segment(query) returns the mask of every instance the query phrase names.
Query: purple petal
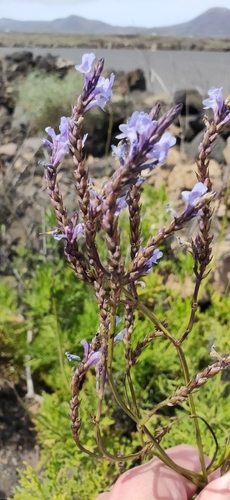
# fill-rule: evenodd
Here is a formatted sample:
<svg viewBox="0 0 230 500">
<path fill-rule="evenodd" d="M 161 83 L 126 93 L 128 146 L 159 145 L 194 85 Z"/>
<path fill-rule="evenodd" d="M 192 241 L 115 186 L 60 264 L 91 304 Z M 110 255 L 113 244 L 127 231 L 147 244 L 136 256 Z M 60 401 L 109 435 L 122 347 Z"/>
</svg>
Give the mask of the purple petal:
<svg viewBox="0 0 230 500">
<path fill-rule="evenodd" d="M 69 143 L 63 144 L 59 143 L 56 153 L 53 163 L 55 164 L 53 165 L 58 165 L 64 157 L 69 151 L 70 145 Z"/>
<path fill-rule="evenodd" d="M 116 326 L 122 321 L 122 317 L 116 316 Z"/>
<path fill-rule="evenodd" d="M 88 111 L 94 107 L 97 106 L 104 110 L 104 108 L 107 102 L 111 99 L 112 95 L 112 87 L 114 80 L 115 76 L 112 72 L 109 79 L 101 76 L 100 77 L 95 88 L 93 90 L 91 94 L 89 102 L 85 109 L 85 112 Z"/>
<path fill-rule="evenodd" d="M 53 139 L 51 140 L 55 140 L 56 138 L 56 134 L 53 128 L 49 126 L 45 128 L 46 133 Z"/>
<path fill-rule="evenodd" d="M 142 267 L 142 272 L 146 274 L 150 273 L 152 269 L 152 265 L 155 264 L 157 264 L 157 260 L 158 260 L 163 256 L 163 252 L 158 249 L 155 249 L 152 256 Z"/>
<path fill-rule="evenodd" d="M 121 330 L 114 338 L 114 343 L 118 342 L 119 340 L 123 340 L 125 333 L 125 329 Z"/>
<path fill-rule="evenodd" d="M 82 341 L 81 339 L 81 343 L 84 348 L 84 356 L 87 357 L 88 357 L 89 351 L 89 346 L 88 342 L 84 339 Z"/>
<path fill-rule="evenodd" d="M 84 74 L 88 74 L 91 70 L 92 64 L 95 58 L 96 57 L 94 53 L 85 53 L 82 57 L 82 62 L 80 65 L 76 65 L 75 68 L 78 71 Z"/>
<path fill-rule="evenodd" d="M 77 236 L 80 235 L 83 237 L 85 237 L 85 230 L 84 223 L 80 223 L 78 224 L 74 227 L 72 237 L 72 241 L 76 239 Z"/>
<path fill-rule="evenodd" d="M 114 213 L 115 216 L 117 217 L 122 209 L 126 207 L 127 205 L 126 200 L 127 196 L 127 192 L 125 195 L 117 199 L 116 204 L 116 209 Z"/>
<path fill-rule="evenodd" d="M 94 365 L 98 363 L 99 361 L 100 363 L 101 357 L 101 349 L 97 350 L 99 351 L 94 351 L 92 355 L 90 355 L 89 359 L 87 361 L 86 365 L 89 367 Z"/>
<path fill-rule="evenodd" d="M 215 116 L 219 115 L 220 116 L 222 111 L 224 102 L 223 100 L 222 91 L 222 86 L 221 88 L 217 88 L 213 86 L 208 92 L 209 98 L 203 101 L 204 109 L 209 109 L 210 107 L 213 111 Z"/>
<path fill-rule="evenodd" d="M 50 159 L 50 162 L 54 168 L 60 163 L 66 153 L 69 151 L 70 145 L 68 134 L 69 132 L 69 126 L 70 118 L 63 116 L 61 119 L 59 129 L 61 134 L 56 134 L 52 127 L 46 127 L 45 130 L 52 140 L 52 143 L 46 139 L 43 139 L 43 144 L 51 148 L 52 152 L 52 155 Z"/>
<path fill-rule="evenodd" d="M 154 145 L 150 152 L 146 155 L 148 159 L 149 158 L 153 158 L 157 160 L 158 162 L 163 164 L 166 161 L 170 147 L 176 144 L 176 138 L 172 136 L 171 135 L 171 134 L 167 132 L 163 134 L 163 135 L 159 141 L 159 142 Z"/>
<path fill-rule="evenodd" d="M 187 203 L 188 203 L 188 206 L 194 206 L 197 199 L 207 192 L 207 186 L 201 182 L 197 182 L 191 191 L 183 191 L 181 194 L 183 200 Z"/>
<path fill-rule="evenodd" d="M 43 145 L 51 148 L 52 150 L 53 144 L 47 139 L 42 139 L 42 143 Z"/>
<path fill-rule="evenodd" d="M 69 139 L 69 127 L 70 117 L 66 117 L 64 116 L 62 117 L 61 118 L 59 127 L 60 133 L 60 141 L 65 142 L 67 142 Z"/>
</svg>

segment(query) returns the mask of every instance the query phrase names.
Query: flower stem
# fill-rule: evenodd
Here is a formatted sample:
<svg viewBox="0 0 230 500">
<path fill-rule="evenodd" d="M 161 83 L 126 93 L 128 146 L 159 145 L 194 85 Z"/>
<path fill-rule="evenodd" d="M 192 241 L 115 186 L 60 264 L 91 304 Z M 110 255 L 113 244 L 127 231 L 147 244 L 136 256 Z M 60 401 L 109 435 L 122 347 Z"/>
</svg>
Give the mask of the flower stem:
<svg viewBox="0 0 230 500">
<path fill-rule="evenodd" d="M 198 449 L 201 466 L 205 483 L 206 485 L 208 482 L 208 477 L 205 463 L 204 456 L 202 441 L 201 436 L 198 419 L 197 418 L 193 418 L 195 433 L 196 437 L 196 441 Z M 190 377 L 187 362 L 182 348 L 181 345 L 175 345 L 181 364 L 183 370 L 184 378 L 187 386 L 191 378 Z M 190 408 L 191 414 L 192 415 L 196 416 L 196 410 L 194 401 L 192 393 L 188 395 L 188 400 Z"/>
</svg>

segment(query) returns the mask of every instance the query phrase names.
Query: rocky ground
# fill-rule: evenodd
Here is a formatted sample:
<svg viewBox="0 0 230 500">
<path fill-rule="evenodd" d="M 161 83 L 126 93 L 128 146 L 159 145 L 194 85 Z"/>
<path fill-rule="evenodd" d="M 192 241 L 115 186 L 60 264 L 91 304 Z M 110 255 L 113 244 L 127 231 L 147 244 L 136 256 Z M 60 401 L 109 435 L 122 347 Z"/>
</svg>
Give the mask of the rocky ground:
<svg viewBox="0 0 230 500">
<path fill-rule="evenodd" d="M 45 158 L 40 136 L 31 136 L 29 126 L 22 112 L 18 109 L 12 84 L 19 76 L 26 75 L 31 68 L 41 68 L 46 72 L 55 72 L 63 78 L 68 71 L 68 65 L 59 59 L 50 56 L 33 58 L 32 54 L 19 52 L 0 61 L 0 217 L 1 235 L 0 272 L 10 279 L 12 272 L 12 260 L 19 244 L 23 243 L 35 251 L 40 251 L 44 241 L 37 235 L 44 226 L 44 214 L 49 202 L 45 188 L 43 167 L 39 162 Z M 90 173 L 98 189 L 116 167 L 116 161 L 111 155 L 104 156 L 108 141 L 108 126 L 110 126 L 110 142 L 114 143 L 118 128 L 135 109 L 149 111 L 156 102 L 161 102 L 163 112 L 173 104 L 167 94 L 154 95 L 146 91 L 145 79 L 142 71 L 138 69 L 128 75 L 122 72 L 116 75 L 115 94 L 108 113 L 92 113 L 86 120 L 85 128 L 90 133 L 85 145 Z M 180 196 L 182 190 L 191 190 L 196 180 L 195 176 L 197 149 L 202 137 L 204 128 L 203 121 L 202 97 L 196 89 L 182 89 L 174 94 L 173 103 L 183 102 L 182 116 L 171 127 L 171 132 L 177 137 L 177 144 L 170 151 L 166 164 L 147 175 L 149 183 L 158 188 L 165 182 L 170 203 L 178 212 L 182 207 Z M 25 459 L 32 463 L 36 462 L 38 453 L 33 429 L 12 388 L 4 386 L 1 392 L 0 429 L 0 475 L 2 479 L 0 490 L 0 499 L 6 498 L 12 491 L 11 487 L 17 480 L 16 469 Z M 226 206 L 225 194 L 228 183 L 230 164 L 230 127 L 226 127 L 224 134 L 218 140 L 210 156 L 210 171 L 214 187 L 218 193 L 213 223 L 213 230 L 217 242 L 224 215 L 227 214 L 227 226 L 224 237 L 215 249 L 216 265 L 212 279 L 217 290 L 224 293 L 229 282 L 230 274 L 230 252 L 229 248 L 230 232 L 230 204 Z M 63 162 L 58 178 L 67 208 L 71 213 L 76 209 L 72 175 L 73 169 L 71 159 L 67 157 Z M 191 283 L 187 282 L 184 288 L 185 297 L 191 290 Z M 180 286 L 172 276 L 171 283 L 172 288 Z"/>
</svg>

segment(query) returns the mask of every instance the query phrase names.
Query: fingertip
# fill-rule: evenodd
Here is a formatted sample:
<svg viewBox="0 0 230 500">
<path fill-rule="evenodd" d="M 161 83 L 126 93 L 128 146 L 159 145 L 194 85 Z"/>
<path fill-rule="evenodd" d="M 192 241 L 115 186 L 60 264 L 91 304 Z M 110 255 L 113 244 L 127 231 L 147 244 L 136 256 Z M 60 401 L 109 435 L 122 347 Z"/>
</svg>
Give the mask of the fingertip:
<svg viewBox="0 0 230 500">
<path fill-rule="evenodd" d="M 94 500 L 109 500 L 109 494 L 110 496 L 109 492 L 105 492 L 101 494 Z"/>
<path fill-rule="evenodd" d="M 230 471 L 223 476 L 222 476 L 210 482 L 199 495 L 198 494 L 197 500 L 229 500 L 230 496 Z"/>
</svg>

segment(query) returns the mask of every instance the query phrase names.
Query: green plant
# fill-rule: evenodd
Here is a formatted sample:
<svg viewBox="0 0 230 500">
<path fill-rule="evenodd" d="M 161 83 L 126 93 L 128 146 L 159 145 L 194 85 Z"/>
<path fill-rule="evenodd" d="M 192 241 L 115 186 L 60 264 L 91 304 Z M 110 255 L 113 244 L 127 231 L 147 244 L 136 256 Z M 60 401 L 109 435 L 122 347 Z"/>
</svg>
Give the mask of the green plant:
<svg viewBox="0 0 230 500">
<path fill-rule="evenodd" d="M 80 75 L 78 76 L 76 72 L 72 70 L 62 79 L 58 78 L 58 76 L 44 74 L 36 72 L 31 72 L 25 79 L 20 80 L 17 86 L 17 105 L 29 116 L 31 127 L 34 132 L 39 132 L 44 130 L 48 123 L 54 127 L 58 126 L 60 114 L 68 116 L 71 108 L 71 103 L 73 104 L 82 86 L 82 79 Z"/>
<path fill-rule="evenodd" d="M 212 385 L 214 395 L 229 395 L 229 384 L 221 382 L 220 373 L 230 366 L 230 356 L 217 351 L 212 343 L 212 328 L 216 328 L 216 315 L 209 315 L 207 323 L 198 307 L 198 297 L 202 282 L 207 276 L 212 257 L 212 236 L 210 232 L 212 213 L 211 203 L 216 196 L 209 173 L 209 156 L 213 143 L 230 117 L 228 100 L 224 101 L 220 89 L 210 88 L 209 98 L 202 102 L 206 109 L 213 108 L 213 121 L 204 118 L 206 129 L 203 140 L 199 147 L 199 157 L 197 163 L 197 181 L 191 191 L 182 191 L 182 199 L 187 204 L 180 216 L 168 206 L 170 220 L 164 224 L 165 214 L 155 219 L 148 240 L 142 232 L 141 201 L 143 180 L 142 172 L 164 162 L 169 149 L 176 141 L 165 131 L 182 110 L 178 104 L 159 118 L 160 106 L 156 104 L 149 114 L 134 112 L 127 125 L 120 126 L 122 133 L 117 137 L 122 140 L 113 151 L 119 162 L 119 166 L 99 192 L 95 192 L 88 177 L 84 147 L 87 136 L 82 134 L 81 128 L 85 113 L 95 106 L 103 107 L 112 96 L 113 73 L 108 80 L 100 76 L 103 68 L 102 58 L 91 71 L 94 53 L 83 55 L 82 63 L 75 68 L 85 75 L 83 89 L 69 118 L 62 116 L 60 124 L 60 134 L 56 135 L 53 129 L 48 129 L 51 140 L 44 139 L 42 143 L 51 149 L 49 163 L 44 163 L 47 188 L 56 217 L 56 228 L 46 233 L 64 242 L 64 253 L 77 278 L 94 291 L 99 313 L 99 326 L 94 329 L 91 341 L 82 337 L 83 355 L 74 347 L 73 354 L 66 352 L 67 359 L 78 364 L 73 372 L 71 386 L 70 415 L 74 440 L 80 451 L 95 459 L 111 462 L 113 468 L 119 463 L 147 459 L 152 454 L 201 489 L 206 488 L 209 473 L 225 463 L 229 455 L 229 447 L 223 446 L 219 453 L 219 445 L 214 432 L 204 415 L 204 403 L 210 403 L 210 395 L 205 386 L 204 399 L 195 396 L 208 380 L 218 375 L 216 385 Z M 46 274 L 43 268 L 38 268 L 35 285 L 35 297 L 41 297 L 41 290 L 45 290 L 44 300 L 37 304 L 32 291 L 25 298 L 26 305 L 31 308 L 36 347 L 39 353 L 46 338 L 54 351 L 47 350 L 47 361 L 32 357 L 31 366 L 41 373 L 46 361 L 44 379 L 50 386 L 54 385 L 59 407 L 66 404 L 63 388 L 68 383 L 62 353 L 68 339 L 71 345 L 71 335 L 65 339 L 64 331 L 68 331 L 68 321 L 71 316 L 71 298 L 64 299 L 63 318 L 57 314 L 57 305 L 62 304 L 63 285 L 46 263 Z M 193 260 L 193 290 L 191 294 L 192 304 L 167 287 L 167 272 L 179 271 L 182 281 L 187 277 L 185 272 L 180 272 L 182 263 L 170 265 L 169 248 L 164 247 L 165 241 L 199 216 L 198 232 L 189 245 Z M 176 440 L 185 433 L 176 431 L 178 424 L 187 430 L 192 428 L 199 455 L 201 471 L 186 468 L 171 459 L 161 442 L 172 431 Z M 75 168 L 74 173 L 79 212 L 68 216 L 57 181 L 57 169 L 67 151 L 72 152 Z M 126 436 L 119 429 L 114 431 L 117 409 L 123 413 L 128 421 Z M 212 437 L 214 450 L 210 465 L 206 465 L 203 438 L 210 445 Z M 123 239 L 121 209 L 127 208 L 129 237 Z M 163 256 L 160 246 L 165 250 L 165 263 L 149 278 L 149 274 Z M 84 320 L 89 296 L 80 303 L 80 314 Z M 61 378 L 57 376 L 55 382 L 53 369 L 58 356 Z M 59 462 L 59 449 L 53 462 L 49 460 L 48 473 Z M 120 312 L 124 320 L 124 327 L 118 334 L 117 327 Z M 151 285 L 151 298 L 147 289 L 142 292 L 143 280 Z M 91 367 L 95 367 L 96 388 L 92 386 Z M 41 432 L 44 438 L 50 422 L 49 415 Z M 191 261 L 183 256 L 183 266 L 191 270 Z M 131 440 L 131 446 L 126 446 L 124 436 Z M 224 332 L 224 325 L 219 317 L 219 325 Z M 152 212 L 146 202 L 146 214 Z M 47 291 L 52 278 L 52 291 Z M 164 193 L 161 189 L 161 199 L 165 201 Z M 216 359 L 210 365 L 209 356 Z M 79 475 L 84 483 L 84 471 Z M 212 413 L 215 420 L 217 406 Z M 157 209 L 158 196 L 153 207 Z M 36 337 L 36 324 L 40 335 Z M 54 329 L 57 335 L 56 350 Z M 143 362 L 143 372 L 138 368 Z M 102 237 L 102 253 L 100 243 Z"/>
</svg>

